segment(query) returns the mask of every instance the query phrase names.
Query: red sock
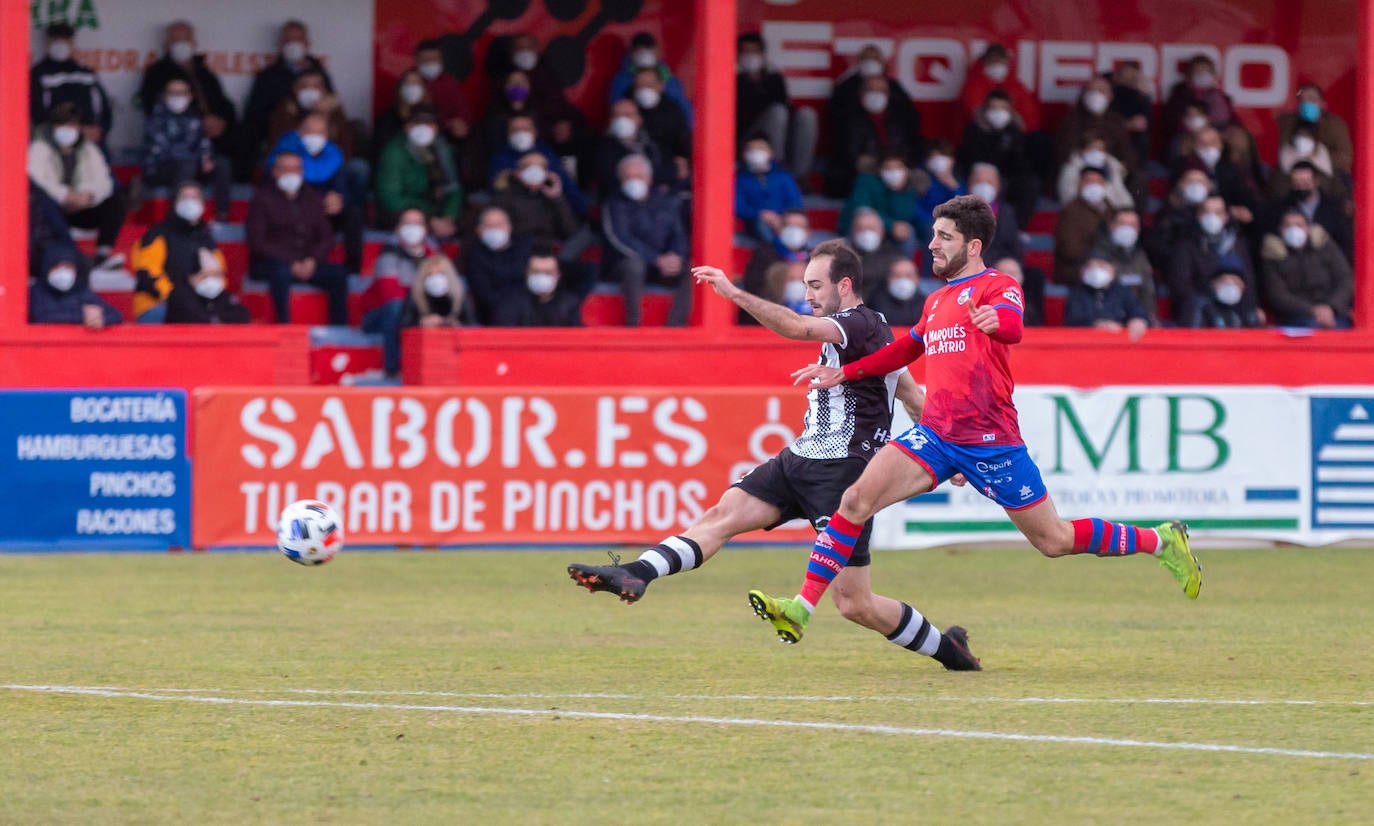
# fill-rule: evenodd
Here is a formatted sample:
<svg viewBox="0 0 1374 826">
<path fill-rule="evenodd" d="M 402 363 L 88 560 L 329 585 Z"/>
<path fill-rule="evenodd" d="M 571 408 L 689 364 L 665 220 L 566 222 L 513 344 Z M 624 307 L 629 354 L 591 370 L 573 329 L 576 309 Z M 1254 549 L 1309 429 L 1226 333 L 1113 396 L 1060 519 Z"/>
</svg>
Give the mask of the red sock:
<svg viewBox="0 0 1374 826">
<path fill-rule="evenodd" d="M 803 585 L 799 594 L 804 601 L 814 609 L 830 584 L 846 564 L 863 529 L 863 525 L 852 523 L 837 512 L 830 519 L 825 529 L 818 534 L 808 565 Z"/>
<path fill-rule="evenodd" d="M 1074 532 L 1073 553 L 1093 553 L 1099 556 L 1120 556 L 1141 553 L 1153 554 L 1158 549 L 1159 537 L 1153 528 L 1139 528 L 1135 526 L 1112 522 L 1096 518 L 1072 520 Z"/>
</svg>

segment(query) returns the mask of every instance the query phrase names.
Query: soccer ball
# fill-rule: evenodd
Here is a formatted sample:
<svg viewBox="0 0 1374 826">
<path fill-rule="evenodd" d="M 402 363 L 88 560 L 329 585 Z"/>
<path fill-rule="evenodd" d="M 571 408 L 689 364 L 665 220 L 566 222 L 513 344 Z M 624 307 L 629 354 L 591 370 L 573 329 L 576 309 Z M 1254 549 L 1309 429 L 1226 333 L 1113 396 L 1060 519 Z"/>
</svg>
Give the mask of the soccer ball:
<svg viewBox="0 0 1374 826">
<path fill-rule="evenodd" d="M 292 561 L 302 565 L 312 566 L 328 563 L 343 546 L 343 527 L 338 514 L 326 503 L 316 500 L 300 500 L 290 504 L 284 509 L 278 522 L 277 545 L 282 554 Z"/>
</svg>

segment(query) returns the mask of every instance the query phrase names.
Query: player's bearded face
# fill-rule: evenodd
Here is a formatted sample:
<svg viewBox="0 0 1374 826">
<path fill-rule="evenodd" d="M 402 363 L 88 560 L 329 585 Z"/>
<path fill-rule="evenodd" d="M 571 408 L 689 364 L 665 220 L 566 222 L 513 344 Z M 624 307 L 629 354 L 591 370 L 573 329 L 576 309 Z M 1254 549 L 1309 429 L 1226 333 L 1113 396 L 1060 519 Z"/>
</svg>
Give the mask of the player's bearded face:
<svg viewBox="0 0 1374 826">
<path fill-rule="evenodd" d="M 947 279 L 961 271 L 968 262 L 968 244 L 963 244 L 953 253 L 948 252 L 948 248 L 943 247 L 939 250 L 933 252 L 933 273 L 938 277 Z"/>
<path fill-rule="evenodd" d="M 822 287 L 818 290 L 808 290 L 808 299 L 813 309 L 813 316 L 820 317 L 831 315 L 839 311 L 841 302 L 837 285 L 833 284 L 827 278 L 822 280 Z"/>
</svg>

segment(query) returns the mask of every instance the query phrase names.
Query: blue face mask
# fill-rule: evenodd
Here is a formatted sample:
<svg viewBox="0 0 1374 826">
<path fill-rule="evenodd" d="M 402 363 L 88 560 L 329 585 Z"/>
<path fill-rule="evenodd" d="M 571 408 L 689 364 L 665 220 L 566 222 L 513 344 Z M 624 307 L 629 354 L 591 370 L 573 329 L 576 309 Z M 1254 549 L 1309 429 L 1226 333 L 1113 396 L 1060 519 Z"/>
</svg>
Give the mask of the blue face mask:
<svg viewBox="0 0 1374 826">
<path fill-rule="evenodd" d="M 1310 101 L 1302 101 L 1298 107 L 1298 115 L 1303 121 L 1315 123 L 1319 118 L 1321 113 L 1321 109 L 1319 105 Z"/>
</svg>

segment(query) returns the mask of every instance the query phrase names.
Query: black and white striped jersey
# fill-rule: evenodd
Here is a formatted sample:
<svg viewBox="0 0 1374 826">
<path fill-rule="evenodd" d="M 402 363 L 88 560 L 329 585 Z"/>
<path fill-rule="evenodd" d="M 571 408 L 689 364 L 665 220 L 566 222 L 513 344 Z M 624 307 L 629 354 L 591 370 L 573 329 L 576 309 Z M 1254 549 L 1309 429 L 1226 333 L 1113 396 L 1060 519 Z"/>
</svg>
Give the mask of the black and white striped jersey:
<svg viewBox="0 0 1374 826">
<path fill-rule="evenodd" d="M 869 459 L 886 443 L 890 435 L 894 394 L 901 370 L 885 376 L 872 376 L 824 390 L 811 389 L 808 393 L 808 405 L 803 431 L 788 449 L 801 457 L 813 459 L 840 459 L 853 456 Z M 840 367 L 870 354 L 894 340 L 890 327 L 881 313 L 862 305 L 824 317 L 839 327 L 844 337 L 839 345 L 828 343 L 822 345 L 818 363 L 829 367 Z"/>
</svg>

